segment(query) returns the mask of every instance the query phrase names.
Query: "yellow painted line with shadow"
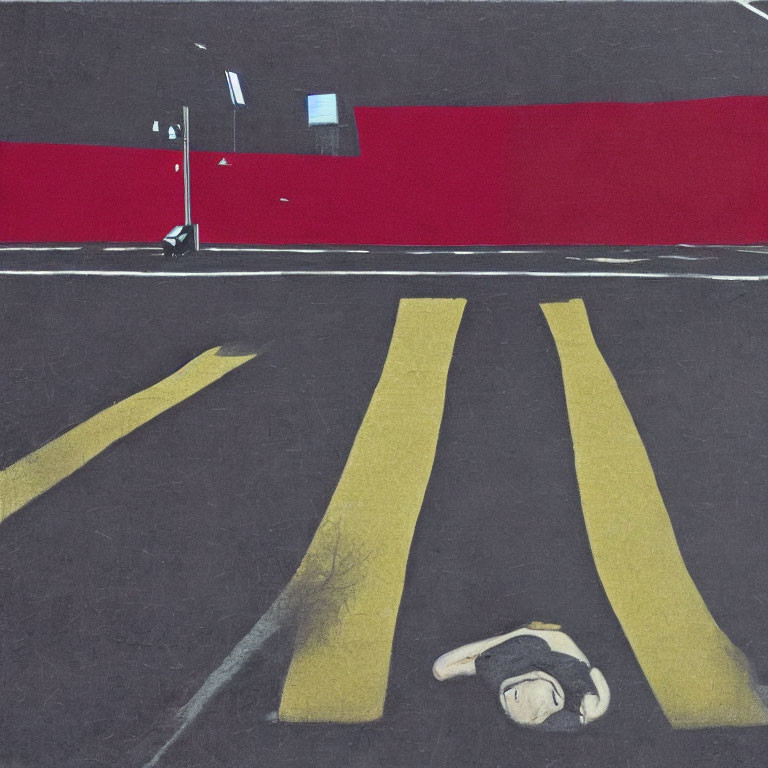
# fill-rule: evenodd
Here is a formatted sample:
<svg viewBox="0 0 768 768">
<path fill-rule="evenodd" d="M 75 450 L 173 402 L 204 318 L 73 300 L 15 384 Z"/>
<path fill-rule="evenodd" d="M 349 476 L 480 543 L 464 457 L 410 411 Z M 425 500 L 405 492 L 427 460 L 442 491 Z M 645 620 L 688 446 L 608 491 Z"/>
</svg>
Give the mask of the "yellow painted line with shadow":
<svg viewBox="0 0 768 768">
<path fill-rule="evenodd" d="M 582 507 L 595 564 L 609 600 L 642 669 L 666 717 L 675 728 L 766 725 L 768 712 L 753 687 L 748 661 L 717 626 L 687 570 L 645 448 L 615 380 L 594 339 L 583 300 L 575 299 L 568 302 L 542 304 L 561 362 Z"/>
<path fill-rule="evenodd" d="M 389 352 L 382 373 L 328 509 L 286 593 L 298 608 L 296 646 L 284 685 L 278 719 L 295 722 L 367 722 L 383 715 L 393 639 L 413 533 L 432 469 L 443 412 L 447 376 L 456 336 L 465 305 L 465 299 L 403 299 L 400 303 Z"/>
<path fill-rule="evenodd" d="M 0 472 L 0 522 L 79 469 L 115 442 L 170 408 L 180 403 L 240 366 L 257 356 L 258 352 L 241 353 L 235 345 L 232 347 L 216 347 L 199 355 L 176 372 L 157 383 L 107 408 Z"/>
</svg>

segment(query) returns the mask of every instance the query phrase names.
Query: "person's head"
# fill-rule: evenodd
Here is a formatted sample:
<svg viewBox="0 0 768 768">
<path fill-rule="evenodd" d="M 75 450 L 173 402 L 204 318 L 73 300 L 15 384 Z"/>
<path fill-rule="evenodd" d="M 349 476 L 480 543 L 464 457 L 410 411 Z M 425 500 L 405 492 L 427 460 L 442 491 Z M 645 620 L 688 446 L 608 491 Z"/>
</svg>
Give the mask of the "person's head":
<svg viewBox="0 0 768 768">
<path fill-rule="evenodd" d="M 552 676 L 542 671 L 538 670 L 504 680 L 499 691 L 501 705 L 508 717 L 519 725 L 528 726 L 536 726 L 541 724 L 553 714 L 563 709 L 565 697 L 561 684 Z"/>
</svg>

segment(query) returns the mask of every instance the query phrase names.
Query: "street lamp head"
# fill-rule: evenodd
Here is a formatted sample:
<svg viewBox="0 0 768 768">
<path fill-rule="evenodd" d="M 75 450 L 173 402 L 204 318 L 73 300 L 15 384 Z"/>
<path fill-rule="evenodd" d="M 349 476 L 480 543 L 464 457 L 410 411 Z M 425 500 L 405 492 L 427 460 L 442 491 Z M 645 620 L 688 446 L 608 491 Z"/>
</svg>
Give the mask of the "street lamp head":
<svg viewBox="0 0 768 768">
<path fill-rule="evenodd" d="M 231 102 L 234 108 L 245 108 L 246 104 L 238 73 L 230 71 L 225 71 Z"/>
</svg>

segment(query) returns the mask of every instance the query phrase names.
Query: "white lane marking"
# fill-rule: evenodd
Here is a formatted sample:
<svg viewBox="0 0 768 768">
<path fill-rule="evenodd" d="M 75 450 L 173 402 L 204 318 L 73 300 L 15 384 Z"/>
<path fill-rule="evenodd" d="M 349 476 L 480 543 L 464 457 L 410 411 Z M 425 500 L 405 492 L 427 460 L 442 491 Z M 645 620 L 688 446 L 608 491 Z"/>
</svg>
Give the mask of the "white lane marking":
<svg viewBox="0 0 768 768">
<path fill-rule="evenodd" d="M 479 255 L 487 253 L 497 253 L 494 251 L 484 251 L 450 250 L 412 250 L 404 252 L 409 255 Z"/>
<path fill-rule="evenodd" d="M 687 261 L 706 260 L 711 260 L 719 258 L 715 256 L 705 256 L 699 257 L 679 255 L 660 255 L 656 258 L 660 259 L 679 260 Z"/>
<path fill-rule="evenodd" d="M 649 261 L 649 258 L 624 258 L 602 257 L 588 257 L 583 260 L 592 262 L 607 263 L 635 263 Z"/>
<path fill-rule="evenodd" d="M 692 3 L 696 2 L 719 3 L 726 2 L 730 0 L 470 0 L 474 2 L 517 3 L 543 2 L 552 3 L 557 2 L 580 3 L 588 3 L 595 4 L 608 1 L 616 4 L 629 2 L 634 3 L 664 3 L 677 2 Z M 171 3 L 194 2 L 205 3 L 228 2 L 248 3 L 259 2 L 277 2 L 288 3 L 297 2 L 297 0 L 130 0 L 136 3 Z M 457 0 L 398 0 L 402 2 L 420 2 L 443 3 L 453 2 Z M 72 2 L 72 0 L 33 0 L 37 2 L 56 3 Z M 27 2 L 31 0 L 0 0 L 0 3 L 21 3 Z M 342 3 L 354 2 L 355 0 L 325 0 L 329 2 Z M 83 3 L 105 2 L 105 0 L 78 0 Z M 381 2 L 384 0 L 356 0 L 358 2 Z"/>
<path fill-rule="evenodd" d="M 54 251 L 52 250 L 61 251 L 77 251 L 82 250 L 82 247 L 69 247 L 54 246 L 40 247 L 18 246 L 0 246 L 0 251 Z"/>
<path fill-rule="evenodd" d="M 150 247 L 107 247 L 103 248 L 103 251 L 121 251 L 119 252 L 128 251 L 153 251 L 162 250 L 157 246 Z"/>
<path fill-rule="evenodd" d="M 754 248 L 752 249 L 737 249 L 736 248 L 737 252 L 763 255 L 768 255 L 768 249 L 760 249 Z"/>
<path fill-rule="evenodd" d="M 750 3 L 746 0 L 736 0 L 734 1 L 756 14 L 767 20 L 768 20 L 768 14 L 756 8 L 752 7 Z"/>
<path fill-rule="evenodd" d="M 489 250 L 409 250 L 404 252 L 409 255 L 476 255 L 517 254 L 529 254 L 546 253 L 549 251 L 543 250 L 503 250 L 491 249 Z"/>
<path fill-rule="evenodd" d="M 293 249 L 289 248 L 256 248 L 210 247 L 202 248 L 203 251 L 226 252 L 232 252 L 287 253 L 300 253 L 304 254 L 323 253 L 343 253 L 366 254 L 371 252 L 369 250 L 341 249 L 305 249 L 297 248 Z"/>
<path fill-rule="evenodd" d="M 482 271 L 430 271 L 408 270 L 277 270 L 255 271 L 193 272 L 151 272 L 120 270 L 0 270 L 0 276 L 77 276 L 100 277 L 170 278 L 228 278 L 251 277 L 299 277 L 306 276 L 329 277 L 525 277 L 552 278 L 626 278 L 649 279 L 682 279 L 759 282 L 768 281 L 768 274 L 754 275 L 728 275 L 691 273 L 593 272 L 511 271 L 496 270 Z"/>
<path fill-rule="evenodd" d="M 712 245 L 690 246 L 693 247 L 713 249 L 738 250 L 742 248 L 768 248 L 768 245 L 757 243 L 753 244 L 745 243 L 743 244 Z"/>
</svg>

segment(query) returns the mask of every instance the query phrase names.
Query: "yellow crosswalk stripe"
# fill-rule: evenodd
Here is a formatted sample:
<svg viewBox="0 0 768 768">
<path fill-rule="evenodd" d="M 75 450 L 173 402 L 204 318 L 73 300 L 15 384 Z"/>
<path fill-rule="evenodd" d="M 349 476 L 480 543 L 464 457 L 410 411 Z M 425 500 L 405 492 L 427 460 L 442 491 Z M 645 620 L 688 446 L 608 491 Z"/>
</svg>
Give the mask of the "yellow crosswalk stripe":
<svg viewBox="0 0 768 768">
<path fill-rule="evenodd" d="M 306 608 L 299 613 L 296 647 L 284 685 L 278 719 L 296 722 L 364 722 L 382 717 L 393 638 L 412 537 L 432 468 L 443 411 L 447 375 L 465 299 L 403 299 L 400 305 L 385 366 L 330 504 L 288 591 L 303 600 Z"/>
<path fill-rule="evenodd" d="M 768 711 L 755 691 L 748 662 L 716 624 L 686 568 L 647 453 L 616 382 L 593 337 L 583 300 L 575 299 L 568 302 L 541 304 L 554 339 L 561 363 L 583 513 L 594 560 L 606 594 L 664 714 L 675 728 L 768 725 Z"/>
<path fill-rule="evenodd" d="M 161 381 L 107 408 L 0 472 L 0 522 L 83 466 L 113 443 L 172 407 L 180 403 L 253 358 L 259 353 L 240 352 L 237 348 L 215 347 L 196 357 L 179 370 Z"/>
</svg>

